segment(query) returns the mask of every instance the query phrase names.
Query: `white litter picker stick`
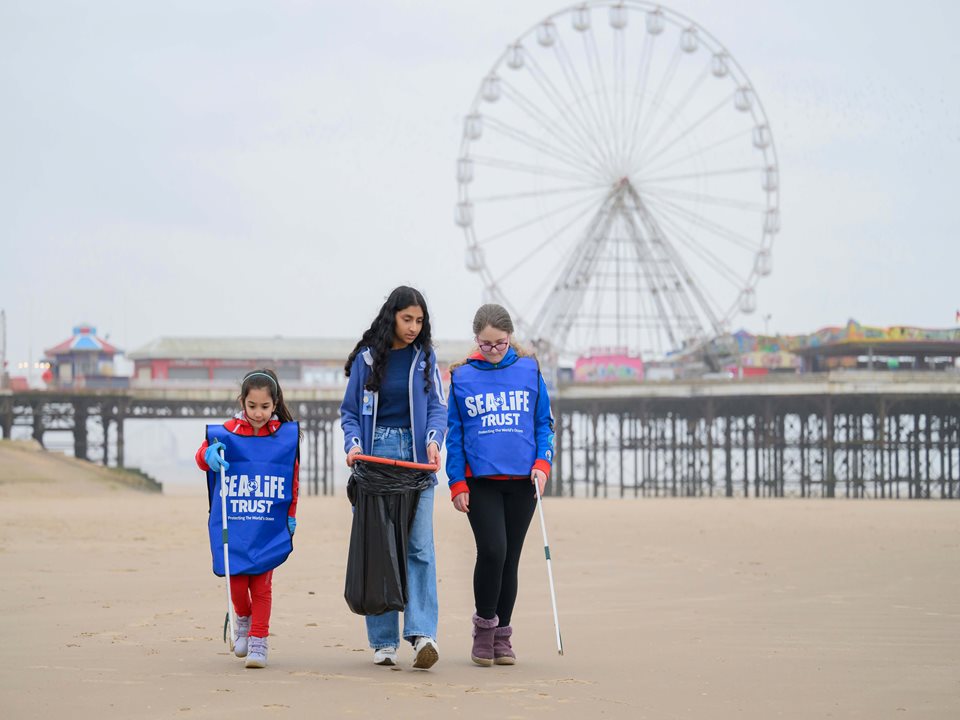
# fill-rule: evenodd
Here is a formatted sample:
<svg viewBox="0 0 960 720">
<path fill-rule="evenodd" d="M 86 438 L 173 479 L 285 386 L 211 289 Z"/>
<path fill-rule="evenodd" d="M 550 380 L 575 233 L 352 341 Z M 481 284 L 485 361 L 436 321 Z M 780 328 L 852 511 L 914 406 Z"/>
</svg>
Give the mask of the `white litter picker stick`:
<svg viewBox="0 0 960 720">
<path fill-rule="evenodd" d="M 534 484 L 536 495 L 541 527 L 542 531 L 547 568 L 549 585 L 552 604 L 558 650 L 559 655 L 563 655 L 563 648 L 559 624 L 552 569 L 550 552 L 545 525 L 544 516 L 542 506 L 542 500 L 539 487 L 539 483 L 534 480 Z"/>
<path fill-rule="evenodd" d="M 229 645 L 232 651 L 235 643 L 236 637 L 230 581 L 229 551 L 227 517 L 226 482 L 225 469 L 221 463 L 220 470 L 220 487 L 222 518 L 222 535 L 224 568 L 225 572 L 227 604 L 227 614 L 224 625 L 225 642 L 227 630 L 229 629 Z M 224 453 L 221 447 L 220 452 L 220 459 L 224 460 Z"/>
</svg>

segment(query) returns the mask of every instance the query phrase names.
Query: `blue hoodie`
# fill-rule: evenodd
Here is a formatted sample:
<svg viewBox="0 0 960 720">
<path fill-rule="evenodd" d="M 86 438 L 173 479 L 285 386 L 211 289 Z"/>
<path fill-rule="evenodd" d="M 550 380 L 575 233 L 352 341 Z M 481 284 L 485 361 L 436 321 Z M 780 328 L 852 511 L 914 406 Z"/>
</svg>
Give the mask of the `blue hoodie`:
<svg viewBox="0 0 960 720">
<path fill-rule="evenodd" d="M 491 371 L 489 389 L 493 390 L 500 386 L 498 375 L 513 375 L 516 371 L 518 380 L 523 379 L 516 387 L 537 388 L 531 417 L 523 419 L 516 412 L 516 422 L 531 424 L 534 436 L 529 443 L 529 457 L 499 457 L 498 449 L 512 454 L 515 443 L 511 442 L 516 436 L 491 434 L 489 438 L 504 437 L 503 441 L 496 440 L 496 445 L 481 451 L 485 457 L 470 457 L 471 448 L 480 448 L 473 437 L 463 437 L 468 424 L 463 418 L 476 415 L 476 405 L 470 404 L 482 396 L 468 397 L 457 385 L 457 371 L 452 372 L 449 395 L 447 451 L 446 469 L 452 497 L 467 490 L 466 478 L 475 475 L 470 464 L 479 469 L 479 474 L 494 479 L 505 479 L 513 477 L 528 477 L 531 470 L 535 468 L 549 475 L 553 457 L 553 419 L 548 392 L 544 380 L 532 358 L 522 359 L 510 348 L 498 364 L 488 363 L 479 353 L 466 360 L 469 367 L 479 371 Z M 475 391 L 480 383 L 487 385 L 486 380 L 475 378 L 471 384 Z M 497 400 L 500 404 L 515 403 L 517 398 L 510 400 L 506 397 Z M 509 474 L 494 474 L 496 468 Z M 478 432 L 474 422 L 472 432 Z M 480 430 L 481 435 L 488 431 Z"/>
<path fill-rule="evenodd" d="M 414 462 L 427 463 L 426 447 L 432 441 L 442 448 L 446 431 L 447 415 L 440 376 L 435 354 L 431 351 L 429 356 L 433 376 L 430 391 L 425 390 L 423 370 L 427 359 L 421 347 L 415 344 L 412 364 L 409 371 L 408 394 L 410 407 Z M 346 452 L 356 446 L 366 453 L 372 452 L 379 393 L 366 390 L 365 386 L 372 370 L 373 354 L 369 348 L 364 348 L 357 354 L 352 365 L 348 383 L 340 409 Z"/>
</svg>

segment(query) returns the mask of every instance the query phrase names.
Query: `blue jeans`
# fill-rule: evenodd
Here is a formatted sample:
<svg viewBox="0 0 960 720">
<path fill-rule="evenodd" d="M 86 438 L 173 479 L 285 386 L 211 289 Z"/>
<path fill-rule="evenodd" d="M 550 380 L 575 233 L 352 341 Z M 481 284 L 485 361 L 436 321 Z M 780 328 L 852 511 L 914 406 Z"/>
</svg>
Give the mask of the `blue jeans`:
<svg viewBox="0 0 960 720">
<path fill-rule="evenodd" d="M 435 554 L 433 528 L 434 486 L 422 491 L 408 538 L 407 559 L 407 590 L 408 598 L 404 613 L 403 637 L 411 642 L 420 635 L 436 639 L 438 619 L 438 609 Z M 409 429 L 401 428 L 377 427 L 374 434 L 372 454 L 377 456 L 412 461 L 412 436 Z M 365 618 L 369 644 L 374 649 L 399 646 L 399 611 L 389 611 L 382 614 Z"/>
</svg>

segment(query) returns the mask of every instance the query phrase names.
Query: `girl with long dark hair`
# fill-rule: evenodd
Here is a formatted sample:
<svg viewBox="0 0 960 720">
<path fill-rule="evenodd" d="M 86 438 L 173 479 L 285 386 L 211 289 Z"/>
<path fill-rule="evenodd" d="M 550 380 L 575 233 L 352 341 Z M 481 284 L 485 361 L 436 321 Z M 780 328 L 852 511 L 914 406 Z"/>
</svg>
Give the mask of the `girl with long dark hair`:
<svg viewBox="0 0 960 720">
<path fill-rule="evenodd" d="M 348 467 L 358 453 L 438 465 L 448 417 L 432 342 L 429 313 L 423 295 L 414 288 L 402 286 L 393 290 L 349 356 L 345 365 L 348 384 L 340 410 Z M 403 613 L 403 637 L 413 645 L 415 657 L 413 667 L 423 669 L 431 667 L 439 658 L 436 640 L 438 613 L 433 525 L 434 486 L 421 493 L 408 539 L 407 564 L 407 603 Z M 399 612 L 389 611 L 380 615 L 366 617 L 368 639 L 377 665 L 396 665 L 400 637 Z"/>
</svg>

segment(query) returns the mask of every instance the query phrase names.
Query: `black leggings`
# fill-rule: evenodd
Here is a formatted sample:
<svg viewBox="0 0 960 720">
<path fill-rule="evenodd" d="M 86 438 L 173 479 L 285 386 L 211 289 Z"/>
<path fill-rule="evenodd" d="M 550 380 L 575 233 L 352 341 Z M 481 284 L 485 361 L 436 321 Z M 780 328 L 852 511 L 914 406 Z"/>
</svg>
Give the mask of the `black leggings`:
<svg viewBox="0 0 960 720">
<path fill-rule="evenodd" d="M 468 516 L 475 539 L 477 554 L 473 583 L 477 615 L 487 620 L 497 616 L 501 627 L 509 625 L 517 594 L 518 584 L 518 567 L 524 539 L 536 506 L 536 495 L 530 479 L 496 480 L 481 478 L 469 478 L 467 482 L 470 495 Z"/>
</svg>

